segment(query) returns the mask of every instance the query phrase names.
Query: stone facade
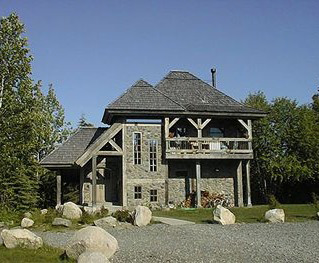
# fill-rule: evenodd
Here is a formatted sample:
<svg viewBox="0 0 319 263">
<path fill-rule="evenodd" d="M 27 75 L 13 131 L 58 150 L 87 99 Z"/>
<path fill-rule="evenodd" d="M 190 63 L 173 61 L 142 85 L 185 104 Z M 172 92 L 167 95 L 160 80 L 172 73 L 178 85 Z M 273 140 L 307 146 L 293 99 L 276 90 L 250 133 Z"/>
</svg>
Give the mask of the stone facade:
<svg viewBox="0 0 319 263">
<path fill-rule="evenodd" d="M 125 162 L 125 171 L 127 195 L 127 203 L 128 207 L 133 207 L 137 205 L 159 206 L 165 204 L 165 191 L 166 167 L 162 162 L 162 142 L 161 138 L 162 128 L 160 124 L 143 124 L 126 124 L 124 133 L 125 135 L 124 140 L 125 154 L 124 158 Z M 141 164 L 134 164 L 134 158 L 133 139 L 134 133 L 141 133 Z M 156 171 L 150 171 L 150 140 L 157 140 L 157 167 Z M 135 186 L 140 186 L 142 191 L 140 200 L 135 198 Z M 157 201 L 151 202 L 150 195 L 151 190 L 157 190 Z"/>
</svg>

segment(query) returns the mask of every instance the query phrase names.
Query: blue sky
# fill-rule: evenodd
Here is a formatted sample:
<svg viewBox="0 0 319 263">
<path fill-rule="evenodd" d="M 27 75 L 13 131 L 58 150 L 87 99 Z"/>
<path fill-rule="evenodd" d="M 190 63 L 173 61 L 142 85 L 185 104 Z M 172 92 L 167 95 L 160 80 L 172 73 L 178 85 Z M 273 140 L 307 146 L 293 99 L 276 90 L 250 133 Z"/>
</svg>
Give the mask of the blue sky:
<svg viewBox="0 0 319 263">
<path fill-rule="evenodd" d="M 34 56 L 33 69 L 33 78 L 42 80 L 45 87 L 52 82 L 57 94 L 66 111 L 67 118 L 75 125 L 83 112 L 94 125 L 102 125 L 101 120 L 105 106 L 117 97 L 138 79 L 142 78 L 155 85 L 169 70 L 178 69 L 190 71 L 204 80 L 211 80 L 210 70 L 213 66 L 217 68 L 217 84 L 219 89 L 238 100 L 244 99 L 249 93 L 261 90 L 271 99 L 280 96 L 296 99 L 301 103 L 309 103 L 319 83 L 319 1 L 247 1 L 181 1 L 156 1 L 148 0 L 142 1 L 54 0 L 0 0 L 0 16 L 7 16 L 13 11 L 17 13 L 26 26 L 31 52 Z"/>
</svg>

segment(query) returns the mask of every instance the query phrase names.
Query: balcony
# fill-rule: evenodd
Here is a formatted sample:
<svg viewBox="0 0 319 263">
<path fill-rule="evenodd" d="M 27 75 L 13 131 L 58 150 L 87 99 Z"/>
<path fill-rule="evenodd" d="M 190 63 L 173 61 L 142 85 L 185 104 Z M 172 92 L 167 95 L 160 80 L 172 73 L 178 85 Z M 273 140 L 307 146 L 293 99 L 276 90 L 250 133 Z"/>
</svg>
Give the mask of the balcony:
<svg viewBox="0 0 319 263">
<path fill-rule="evenodd" d="M 166 159 L 253 159 L 253 155 L 252 144 L 250 139 L 240 138 L 208 138 L 186 137 L 182 137 L 178 138 L 166 138 Z"/>
</svg>

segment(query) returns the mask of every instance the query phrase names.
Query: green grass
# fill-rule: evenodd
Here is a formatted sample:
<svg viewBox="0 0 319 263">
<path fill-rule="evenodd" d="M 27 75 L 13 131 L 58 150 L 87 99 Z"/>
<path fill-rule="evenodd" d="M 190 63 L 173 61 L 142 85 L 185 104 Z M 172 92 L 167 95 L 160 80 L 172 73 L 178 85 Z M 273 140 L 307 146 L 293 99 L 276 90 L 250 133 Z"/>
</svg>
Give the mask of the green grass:
<svg viewBox="0 0 319 263">
<path fill-rule="evenodd" d="M 62 250 L 46 246 L 36 250 L 25 249 L 19 248 L 12 249 L 8 249 L 3 246 L 1 247 L 0 248 L 0 258 L 1 263 L 39 263 L 68 262 L 77 262 L 74 260 L 68 259 L 63 259 L 63 252 Z"/>
<path fill-rule="evenodd" d="M 212 223 L 212 209 L 174 209 L 176 210 L 164 211 L 154 211 L 153 214 L 155 216 L 170 217 L 178 219 L 187 220 L 192 221 L 196 223 Z M 286 222 L 302 222 L 310 220 L 316 220 L 316 209 L 313 205 L 307 204 L 286 204 L 279 207 L 284 209 L 286 217 Z M 260 205 L 258 206 L 238 208 L 231 208 L 230 210 L 235 214 L 236 218 L 236 222 L 241 223 L 256 223 L 265 221 L 263 220 L 265 212 L 269 209 L 267 205 Z"/>
</svg>

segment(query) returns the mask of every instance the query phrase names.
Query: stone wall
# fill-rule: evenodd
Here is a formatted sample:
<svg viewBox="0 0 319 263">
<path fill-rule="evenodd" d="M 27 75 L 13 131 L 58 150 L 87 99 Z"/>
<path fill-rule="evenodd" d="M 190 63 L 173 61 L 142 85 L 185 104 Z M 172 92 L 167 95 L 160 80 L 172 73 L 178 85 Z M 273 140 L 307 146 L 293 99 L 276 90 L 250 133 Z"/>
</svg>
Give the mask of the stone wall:
<svg viewBox="0 0 319 263">
<path fill-rule="evenodd" d="M 234 204 L 234 199 L 235 193 L 234 186 L 237 170 L 238 161 L 226 160 L 201 160 L 201 182 L 200 180 L 201 191 L 206 191 L 213 193 L 224 194 L 225 197 L 230 200 L 231 204 Z M 180 161 L 169 161 L 168 197 L 168 201 L 177 205 L 181 203 L 185 199 L 186 195 L 196 190 L 196 162 L 192 160 Z M 187 177 L 183 176 L 187 174 Z"/>
<path fill-rule="evenodd" d="M 166 167 L 162 162 L 162 143 L 161 138 L 162 128 L 160 124 L 125 124 L 125 139 L 124 143 L 125 147 L 125 166 L 127 197 L 127 204 L 129 208 L 139 204 L 155 206 L 160 206 L 165 204 L 165 171 Z M 141 153 L 141 164 L 134 164 L 133 143 L 133 132 L 140 132 L 142 140 L 141 141 L 142 146 Z M 157 148 L 157 172 L 150 171 L 150 163 L 149 140 L 157 140 L 158 145 Z M 134 186 L 142 186 L 142 199 L 134 199 Z M 158 196 L 158 202 L 150 202 L 150 190 L 157 190 Z"/>
</svg>

